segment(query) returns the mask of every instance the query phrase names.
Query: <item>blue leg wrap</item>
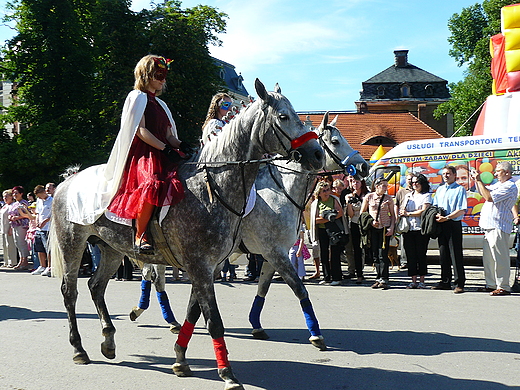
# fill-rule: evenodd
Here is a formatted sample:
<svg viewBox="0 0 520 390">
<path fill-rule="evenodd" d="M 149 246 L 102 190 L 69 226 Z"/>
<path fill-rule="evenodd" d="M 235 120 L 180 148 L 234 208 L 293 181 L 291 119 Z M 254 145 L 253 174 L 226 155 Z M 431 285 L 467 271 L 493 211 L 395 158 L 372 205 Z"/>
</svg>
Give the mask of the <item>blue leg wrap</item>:
<svg viewBox="0 0 520 390">
<path fill-rule="evenodd" d="M 249 316 L 249 321 L 254 329 L 258 329 L 262 328 L 261 324 L 260 323 L 260 315 L 264 305 L 265 300 L 266 299 L 257 295 L 254 300 Z"/>
<path fill-rule="evenodd" d="M 141 285 L 141 295 L 140 300 L 138 306 L 139 308 L 144 310 L 148 309 L 150 301 L 151 281 L 142 280 Z"/>
<path fill-rule="evenodd" d="M 313 308 L 309 298 L 305 298 L 300 301 L 300 304 L 302 308 L 306 322 L 308 328 L 312 336 L 320 336 L 321 334 L 318 321 L 313 310 Z"/>
<path fill-rule="evenodd" d="M 161 291 L 163 292 L 157 292 L 157 297 L 162 311 L 163 317 L 166 321 L 168 323 L 176 322 L 174 315 L 171 309 L 168 297 L 166 291 Z"/>
</svg>

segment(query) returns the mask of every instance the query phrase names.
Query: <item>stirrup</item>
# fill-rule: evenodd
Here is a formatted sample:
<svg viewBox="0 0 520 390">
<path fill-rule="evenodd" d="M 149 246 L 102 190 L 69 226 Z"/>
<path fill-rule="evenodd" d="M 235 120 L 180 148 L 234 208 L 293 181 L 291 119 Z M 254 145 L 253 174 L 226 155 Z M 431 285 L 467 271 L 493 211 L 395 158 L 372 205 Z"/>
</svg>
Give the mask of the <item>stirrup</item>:
<svg viewBox="0 0 520 390">
<path fill-rule="evenodd" d="M 137 244 L 134 243 L 134 250 L 139 254 L 152 255 L 154 254 L 154 250 L 153 246 L 143 239 L 145 234 L 144 232 L 139 239 L 139 243 Z"/>
</svg>

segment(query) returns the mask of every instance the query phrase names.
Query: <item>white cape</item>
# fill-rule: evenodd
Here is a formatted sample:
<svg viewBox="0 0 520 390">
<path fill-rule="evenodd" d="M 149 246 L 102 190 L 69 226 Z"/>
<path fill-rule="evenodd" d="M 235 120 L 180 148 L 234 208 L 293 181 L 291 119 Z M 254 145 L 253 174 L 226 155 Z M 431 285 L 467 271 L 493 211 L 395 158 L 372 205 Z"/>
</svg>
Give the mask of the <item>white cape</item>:
<svg viewBox="0 0 520 390">
<path fill-rule="evenodd" d="M 90 167 L 77 173 L 68 188 L 67 197 L 67 220 L 83 225 L 93 224 L 105 211 L 118 190 L 124 170 L 131 145 L 147 104 L 147 93 L 137 90 L 133 90 L 127 96 L 122 113 L 120 130 L 107 163 Z M 163 101 L 155 98 L 165 111 L 171 124 L 172 133 L 177 139 L 177 130 L 170 111 Z"/>
</svg>

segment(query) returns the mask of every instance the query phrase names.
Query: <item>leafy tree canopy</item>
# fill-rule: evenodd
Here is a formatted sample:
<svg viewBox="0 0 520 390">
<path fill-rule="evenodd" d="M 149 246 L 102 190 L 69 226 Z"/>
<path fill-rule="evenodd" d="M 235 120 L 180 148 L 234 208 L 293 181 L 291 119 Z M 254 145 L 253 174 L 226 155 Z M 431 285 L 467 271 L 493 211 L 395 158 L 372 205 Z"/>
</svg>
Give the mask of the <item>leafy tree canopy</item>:
<svg viewBox="0 0 520 390">
<path fill-rule="evenodd" d="M 5 188 L 20 184 L 31 188 L 35 185 L 58 179 L 58 175 L 69 165 L 79 164 L 83 167 L 105 162 L 119 128 L 120 115 L 125 96 L 133 87 L 133 68 L 140 58 L 152 52 L 174 60 L 172 70 L 168 76 L 166 93 L 161 96 L 171 108 L 181 139 L 193 142 L 197 140 L 212 95 L 222 88 L 217 67 L 209 54 L 208 45 L 221 45 L 217 34 L 225 32 L 227 15 L 207 6 L 182 9 L 180 1 L 167 1 L 149 10 L 134 12 L 130 10 L 131 0 L 15 0 L 7 5 L 12 12 L 5 20 L 15 21 L 17 34 L 3 47 L 1 62 L 5 78 L 14 82 L 16 86 L 15 105 L 10 106 L 0 119 L 3 124 L 18 122 L 23 124 L 19 133 L 12 139 L 4 135 L 0 136 L 0 185 Z"/>
<path fill-rule="evenodd" d="M 440 105 L 434 114 L 439 118 L 449 113 L 453 114 L 455 129 L 463 128 L 457 134 L 458 136 L 471 135 L 478 116 L 477 114 L 470 118 L 492 92 L 492 78 L 490 72 L 491 57 L 489 50 L 489 40 L 491 36 L 500 33 L 501 17 L 501 7 L 517 3 L 517 0 L 484 0 L 481 4 L 477 3 L 471 6 L 463 8 L 460 14 L 456 13 L 448 20 L 448 27 L 451 34 L 448 40 L 452 47 L 449 53 L 457 62 L 458 66 L 467 66 L 463 80 L 448 85 L 453 99 Z"/>
</svg>

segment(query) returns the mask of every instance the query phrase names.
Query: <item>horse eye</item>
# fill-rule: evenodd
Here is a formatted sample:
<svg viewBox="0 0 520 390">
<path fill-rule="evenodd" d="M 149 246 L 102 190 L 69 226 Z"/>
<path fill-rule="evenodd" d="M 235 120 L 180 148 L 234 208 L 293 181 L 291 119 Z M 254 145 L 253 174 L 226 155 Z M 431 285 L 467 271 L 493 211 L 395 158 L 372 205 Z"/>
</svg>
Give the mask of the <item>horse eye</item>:
<svg viewBox="0 0 520 390">
<path fill-rule="evenodd" d="M 282 114 L 280 114 L 279 117 L 280 120 L 284 121 L 288 119 L 288 115 Z"/>
<path fill-rule="evenodd" d="M 334 145 L 338 145 L 340 143 L 338 137 L 335 136 L 331 138 L 331 143 Z"/>
</svg>

